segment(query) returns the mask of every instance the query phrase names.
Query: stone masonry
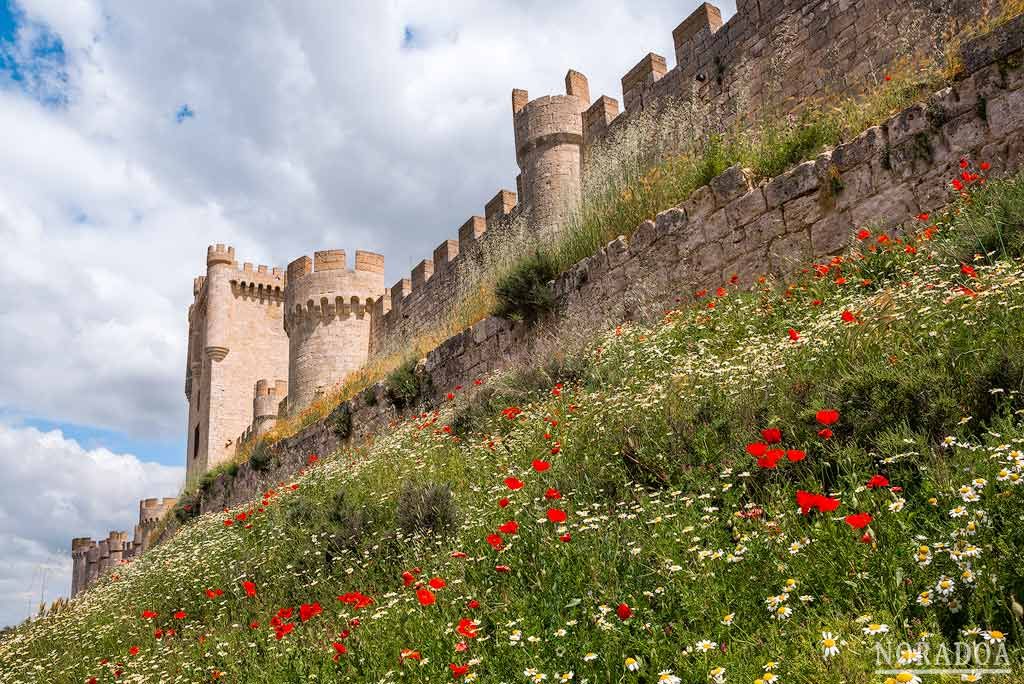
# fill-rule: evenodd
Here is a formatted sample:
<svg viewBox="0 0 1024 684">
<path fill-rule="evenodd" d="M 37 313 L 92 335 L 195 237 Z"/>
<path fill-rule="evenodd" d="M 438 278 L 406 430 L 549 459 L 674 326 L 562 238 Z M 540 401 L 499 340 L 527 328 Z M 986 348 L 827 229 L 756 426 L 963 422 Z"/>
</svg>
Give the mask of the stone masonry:
<svg viewBox="0 0 1024 684">
<path fill-rule="evenodd" d="M 139 523 L 135 526 L 133 539 L 129 542 L 127 531 L 111 531 L 106 539 L 97 542 L 88 537 L 72 539 L 72 576 L 71 597 L 86 589 L 107 571 L 142 554 L 151 546 L 155 539 L 154 533 L 159 522 L 173 507 L 177 501 L 173 498 L 141 500 L 139 506 Z"/>
</svg>

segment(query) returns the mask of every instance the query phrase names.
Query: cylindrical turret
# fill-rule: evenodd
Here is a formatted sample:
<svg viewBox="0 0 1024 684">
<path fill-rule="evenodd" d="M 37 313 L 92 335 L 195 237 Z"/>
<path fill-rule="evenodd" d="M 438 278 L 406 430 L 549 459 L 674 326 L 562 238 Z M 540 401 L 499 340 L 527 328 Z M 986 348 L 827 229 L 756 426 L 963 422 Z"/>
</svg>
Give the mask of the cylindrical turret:
<svg viewBox="0 0 1024 684">
<path fill-rule="evenodd" d="M 294 261 L 288 266 L 284 326 L 289 338 L 289 374 L 287 391 L 289 412 L 294 413 L 312 402 L 321 391 L 343 380 L 348 374 L 362 366 L 368 357 L 372 302 L 384 294 L 384 256 L 370 252 L 356 251 L 355 270 L 347 270 L 345 253 L 342 249 L 316 252 L 312 261 L 307 255 Z"/>
<path fill-rule="evenodd" d="M 72 581 L 70 597 L 73 597 L 84 588 L 87 580 L 87 574 L 88 568 L 87 557 L 88 551 L 93 542 L 91 538 L 73 538 L 71 544 L 71 553 L 73 561 Z"/>
<path fill-rule="evenodd" d="M 581 151 L 583 142 L 582 113 L 589 107 L 589 94 L 586 78 L 578 72 L 570 71 L 566 77 L 567 94 L 548 96 L 529 101 L 527 91 L 513 90 L 513 107 L 516 151 L 517 162 L 521 170 L 520 184 L 522 191 L 519 202 L 528 212 L 528 225 L 536 235 L 550 237 L 558 230 L 578 207 L 581 195 Z"/>
<path fill-rule="evenodd" d="M 101 575 L 109 569 L 110 565 L 110 559 L 109 538 L 98 541 L 98 545 L 99 549 L 98 572 Z"/>
<path fill-rule="evenodd" d="M 252 426 L 256 435 L 264 434 L 274 426 L 278 417 L 278 409 L 281 401 L 287 396 L 288 388 L 287 381 L 279 379 L 272 384 L 270 380 L 262 379 L 257 381 L 254 391 L 253 406 L 253 421 Z"/>
<path fill-rule="evenodd" d="M 101 552 L 99 544 L 94 543 L 89 546 L 86 556 L 86 563 L 87 567 L 86 574 L 86 579 L 80 590 L 87 588 L 92 585 L 100 574 L 100 562 Z"/>
<path fill-rule="evenodd" d="M 114 567 L 120 564 L 124 557 L 124 548 L 128 540 L 128 534 L 124 531 L 111 531 L 108 540 L 109 556 L 110 554 L 109 566 Z"/>
<path fill-rule="evenodd" d="M 206 317 L 206 353 L 214 360 L 223 360 L 229 351 L 231 287 L 230 278 L 235 266 L 235 252 L 233 247 L 218 244 L 208 247 L 206 287 L 207 292 Z"/>
</svg>

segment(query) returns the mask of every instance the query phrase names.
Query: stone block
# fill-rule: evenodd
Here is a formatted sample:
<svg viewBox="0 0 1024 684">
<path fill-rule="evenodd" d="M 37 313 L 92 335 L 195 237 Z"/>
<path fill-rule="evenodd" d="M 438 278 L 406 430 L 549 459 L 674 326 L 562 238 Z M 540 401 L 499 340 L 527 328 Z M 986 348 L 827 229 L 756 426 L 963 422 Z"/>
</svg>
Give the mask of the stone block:
<svg viewBox="0 0 1024 684">
<path fill-rule="evenodd" d="M 850 209 L 850 216 L 855 226 L 874 226 L 884 228 L 900 224 L 915 217 L 920 211 L 916 198 L 910 186 L 901 183 L 892 185 L 881 190 L 873 196 L 862 201 Z"/>
<path fill-rule="evenodd" d="M 765 248 L 774 238 L 785 233 L 786 228 L 781 209 L 775 209 L 761 216 L 744 227 L 745 232 L 744 245 L 746 250 Z"/>
<path fill-rule="evenodd" d="M 731 226 L 742 226 L 752 221 L 766 211 L 766 201 L 763 189 L 759 186 L 738 198 L 726 206 L 726 213 Z"/>
<path fill-rule="evenodd" d="M 696 190 L 685 200 L 678 206 L 685 211 L 688 220 L 695 221 L 711 214 L 715 209 L 715 197 L 713 192 L 709 186 L 702 186 Z"/>
<path fill-rule="evenodd" d="M 1024 127 L 1024 91 L 1017 90 L 1005 93 L 988 101 L 986 108 L 986 115 L 992 135 L 997 138 L 1005 136 Z"/>
<path fill-rule="evenodd" d="M 926 106 L 922 103 L 918 103 L 893 116 L 886 124 L 889 143 L 891 147 L 896 147 L 929 129 L 929 124 Z"/>
<path fill-rule="evenodd" d="M 718 241 L 726 237 L 730 232 L 730 224 L 726 214 L 726 208 L 721 208 L 703 220 L 703 234 L 705 239 L 710 242 Z M 694 223 L 690 225 L 699 225 L 699 223 Z"/>
<path fill-rule="evenodd" d="M 886 134 L 885 129 L 879 126 L 873 126 L 862 133 L 850 142 L 836 147 L 832 152 L 831 159 L 832 163 L 841 172 L 845 172 L 855 167 L 880 157 L 886 147 Z"/>
<path fill-rule="evenodd" d="M 819 186 L 818 167 L 818 161 L 807 161 L 768 182 L 764 189 L 764 194 L 768 209 L 773 209 L 791 200 L 816 190 Z"/>
<path fill-rule="evenodd" d="M 956 155 L 966 155 L 973 151 L 980 149 L 986 141 L 988 133 L 988 128 L 983 120 L 978 117 L 976 112 L 973 110 L 945 124 L 942 129 L 950 153 Z"/>
<path fill-rule="evenodd" d="M 813 258 L 818 259 L 841 252 L 849 244 L 853 224 L 848 211 L 837 211 L 827 215 L 811 226 L 810 234 Z"/>
<path fill-rule="evenodd" d="M 750 172 L 738 165 L 734 165 L 712 180 L 710 185 L 716 201 L 716 207 L 721 208 L 742 196 L 751 190 Z"/>
<path fill-rule="evenodd" d="M 791 232 L 805 228 L 818 221 L 823 215 L 821 200 L 817 194 L 813 194 L 792 199 L 783 205 L 782 210 L 787 232 Z"/>
</svg>

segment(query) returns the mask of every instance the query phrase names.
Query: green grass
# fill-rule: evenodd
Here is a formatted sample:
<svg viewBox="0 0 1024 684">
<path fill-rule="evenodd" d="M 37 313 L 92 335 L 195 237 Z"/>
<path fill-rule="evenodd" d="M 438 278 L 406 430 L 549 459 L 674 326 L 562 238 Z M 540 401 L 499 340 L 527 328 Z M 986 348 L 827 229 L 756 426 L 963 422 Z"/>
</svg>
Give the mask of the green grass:
<svg viewBox="0 0 1024 684">
<path fill-rule="evenodd" d="M 1018 486 L 1024 466 L 1024 257 L 1020 250 L 1024 176 L 986 185 L 936 218 L 932 237 L 857 241 L 851 257 L 793 279 L 702 301 L 651 326 L 625 325 L 599 337 L 583 356 L 519 369 L 380 435 L 368 446 L 330 455 L 260 500 L 231 511 L 200 516 L 163 545 L 105 579 L 63 610 L 23 627 L 0 643 L 0 682 L 112 682 L 173 682 L 224 681 L 264 684 L 303 681 L 452 681 L 451 664 L 467 665 L 471 681 L 529 682 L 536 670 L 550 681 L 655 682 L 663 670 L 688 682 L 707 682 L 714 667 L 724 667 L 728 682 L 754 682 L 771 660 L 780 682 L 877 682 L 874 643 L 951 644 L 972 628 L 1003 631 L 1013 665 L 1022 662 L 1021 623 L 1013 608 L 1024 599 L 1024 487 Z M 807 456 L 764 469 L 746 452 L 766 428 L 779 428 L 783 447 Z M 842 501 L 835 513 L 799 514 L 796 491 L 831 494 Z M 294 609 L 293 631 L 277 639 L 270 621 L 284 608 Z M 434 605 L 420 605 L 415 586 L 442 577 Z M 510 519 L 519 523 L 498 552 L 485 541 Z M 934 590 L 943 575 L 954 579 L 955 612 Z M 819 436 L 821 409 L 838 410 L 830 439 Z M 864 511 L 874 518 L 866 530 L 854 531 L 843 518 Z M 336 598 L 358 590 L 374 601 L 360 610 Z M 840 654 L 823 658 L 822 631 L 838 637 Z M 478 621 L 475 638 L 455 631 L 463 618 Z M 323 611 L 302 622 L 298 606 L 315 602 Z M 769 599 L 792 609 L 787 619 L 773 619 Z M 889 626 L 888 635 L 868 636 L 862 630 L 875 621 Z M 876 474 L 902 490 L 864 486 Z M 550 508 L 567 512 L 565 523 L 549 522 Z M 257 594 L 247 598 L 241 582 L 254 581 Z M 514 475 L 525 485 L 512 491 L 504 480 Z M 623 602 L 633 614 L 624 621 L 616 613 Z M 418 651 L 420 661 L 400 657 L 403 649 Z M 639 671 L 626 670 L 627 657 L 637 659 Z M 335 662 L 332 643 L 348 651 Z M 931 606 L 917 602 L 930 589 Z"/>
</svg>

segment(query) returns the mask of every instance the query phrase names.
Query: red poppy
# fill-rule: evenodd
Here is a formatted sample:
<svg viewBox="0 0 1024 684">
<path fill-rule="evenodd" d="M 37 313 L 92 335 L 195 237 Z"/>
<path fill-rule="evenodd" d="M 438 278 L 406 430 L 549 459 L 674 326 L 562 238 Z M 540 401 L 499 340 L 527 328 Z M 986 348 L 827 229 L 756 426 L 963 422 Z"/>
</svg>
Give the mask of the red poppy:
<svg viewBox="0 0 1024 684">
<path fill-rule="evenodd" d="M 815 415 L 816 421 L 825 426 L 831 425 L 837 422 L 840 416 L 839 411 L 832 409 L 818 410 Z"/>
<path fill-rule="evenodd" d="M 981 162 L 980 167 L 981 171 L 986 171 L 990 169 L 991 166 L 989 162 Z"/>
<path fill-rule="evenodd" d="M 566 512 L 560 509 L 554 508 L 549 508 L 547 512 L 547 518 L 553 523 L 562 523 L 566 521 L 567 517 Z"/>
<path fill-rule="evenodd" d="M 856 235 L 857 238 L 861 240 L 865 240 L 871 237 L 871 232 L 865 228 L 861 228 Z"/>
<path fill-rule="evenodd" d="M 428 581 L 429 586 L 434 589 L 441 589 L 447 587 L 446 582 L 443 578 L 439 577 L 433 577 Z"/>
<path fill-rule="evenodd" d="M 518 407 L 514 406 L 510 406 L 502 410 L 502 415 L 509 420 L 513 420 L 521 414 L 522 410 Z"/>
<path fill-rule="evenodd" d="M 570 533 L 566 532 L 568 533 L 565 533 L 559 537 L 560 541 L 565 543 L 570 542 L 572 538 Z"/>
<path fill-rule="evenodd" d="M 207 589 L 205 593 L 209 599 L 213 599 L 222 595 L 224 590 L 218 589 Z"/>
<path fill-rule="evenodd" d="M 798 490 L 796 494 L 796 501 L 803 514 L 807 515 L 812 508 L 824 513 L 831 512 L 837 509 L 840 504 L 840 500 L 831 498 L 822 494 L 811 493 L 803 490 Z"/>
<path fill-rule="evenodd" d="M 557 500 L 562 498 L 561 494 L 558 489 L 552 488 L 548 488 L 545 493 L 545 498 L 551 500 Z"/>
<path fill-rule="evenodd" d="M 520 489 L 525 485 L 522 481 L 514 477 L 507 477 L 504 481 L 507 487 L 512 490 L 516 490 Z"/>
<path fill-rule="evenodd" d="M 962 273 L 972 279 L 977 278 L 977 274 L 975 269 L 971 266 L 966 264 L 962 264 L 960 269 Z"/>
<path fill-rule="evenodd" d="M 453 663 L 449 665 L 453 678 L 457 679 L 463 676 L 467 673 L 469 669 L 469 665 L 459 664 L 455 664 Z"/>
<path fill-rule="evenodd" d="M 617 615 L 620 620 L 626 620 L 633 616 L 633 612 L 627 604 L 623 602 L 618 605 L 616 611 Z"/>
<path fill-rule="evenodd" d="M 827 440 L 833 438 L 833 431 L 826 427 L 818 431 L 818 436 L 822 438 Z"/>
<path fill-rule="evenodd" d="M 312 464 L 316 463 L 319 459 L 317 455 L 315 454 L 310 454 L 308 457 L 307 462 L 308 464 Z"/>
<path fill-rule="evenodd" d="M 499 531 L 505 534 L 516 534 L 518 530 L 518 523 L 513 520 L 509 520 L 498 527 Z"/>
<path fill-rule="evenodd" d="M 410 649 L 402 649 L 400 652 L 400 658 L 404 660 L 405 659 L 410 659 L 419 661 L 421 658 L 421 654 L 417 651 Z"/>
<path fill-rule="evenodd" d="M 845 522 L 853 528 L 859 530 L 864 528 L 872 522 L 872 516 L 868 513 L 857 513 L 846 516 Z"/>
<path fill-rule="evenodd" d="M 159 615 L 155 612 L 150 610 L 144 610 L 140 616 L 144 619 L 154 619 Z"/>
<path fill-rule="evenodd" d="M 279 610 L 276 615 L 278 618 L 286 620 L 292 617 L 294 610 L 290 607 L 286 607 Z"/>
<path fill-rule="evenodd" d="M 550 463 L 539 459 L 534 459 L 531 464 L 534 470 L 539 473 L 547 471 L 551 465 Z"/>
<path fill-rule="evenodd" d="M 768 428 L 761 431 L 762 438 L 769 444 L 775 444 L 781 442 L 781 431 L 777 428 Z"/>
<path fill-rule="evenodd" d="M 138 646 L 131 646 L 129 649 L 129 655 L 134 656 L 138 654 L 140 650 Z"/>
<path fill-rule="evenodd" d="M 794 449 L 790 449 L 786 451 L 786 455 L 787 459 L 791 462 L 798 462 L 804 460 L 806 457 L 806 453 L 802 450 Z"/>
<path fill-rule="evenodd" d="M 344 603 L 353 605 L 355 610 L 358 610 L 367 606 L 373 603 L 373 599 L 357 591 L 352 591 L 337 597 L 338 600 Z"/>
<path fill-rule="evenodd" d="M 485 538 L 486 542 L 496 550 L 501 550 L 503 547 L 503 538 L 498 534 L 492 533 Z"/>
<path fill-rule="evenodd" d="M 510 502 L 510 500 L 506 497 L 499 500 L 498 504 L 500 508 L 504 508 L 508 506 Z"/>
<path fill-rule="evenodd" d="M 426 606 L 432 605 L 437 602 L 435 595 L 429 589 L 421 588 L 416 591 L 417 599 L 421 605 Z"/>
<path fill-rule="evenodd" d="M 853 323 L 857 321 L 856 317 L 853 313 L 848 310 L 844 310 L 841 315 L 842 321 L 848 323 Z"/>
<path fill-rule="evenodd" d="M 793 328 L 789 328 L 788 333 L 789 339 L 794 342 L 799 341 L 799 332 Z"/>
<path fill-rule="evenodd" d="M 403 586 L 409 586 L 415 582 L 415 576 L 411 572 L 407 571 L 403 571 L 401 576 L 403 580 Z"/>
<path fill-rule="evenodd" d="M 285 623 L 276 628 L 275 633 L 275 639 L 280 640 L 287 634 L 294 630 L 294 623 Z"/>
<path fill-rule="evenodd" d="M 178 620 L 184 619 L 188 616 L 187 615 L 184 611 L 178 611 L 173 614 L 174 619 L 180 619 Z"/>
<path fill-rule="evenodd" d="M 767 452 L 768 448 L 767 444 L 760 442 L 747 443 L 746 450 L 751 456 L 757 457 L 761 457 Z"/>
<path fill-rule="evenodd" d="M 478 600 L 474 599 L 471 599 L 467 604 L 467 608 L 474 609 L 479 608 L 480 604 Z"/>
<path fill-rule="evenodd" d="M 337 642 L 332 642 L 332 646 L 336 652 L 334 658 L 336 661 L 340 655 L 347 654 L 347 649 L 343 643 Z"/>
<path fill-rule="evenodd" d="M 248 597 L 254 597 L 256 594 L 256 586 L 254 582 L 248 581 L 243 581 L 242 584 L 245 592 Z"/>
<path fill-rule="evenodd" d="M 496 571 L 502 573 L 507 573 L 510 571 L 510 567 L 506 565 L 496 565 L 495 568 Z"/>
<path fill-rule="evenodd" d="M 471 619 L 462 618 L 457 626 L 456 631 L 461 635 L 467 638 L 476 638 L 478 628 Z"/>
<path fill-rule="evenodd" d="M 556 442 L 550 449 L 550 453 L 553 455 L 558 455 L 560 452 L 560 445 Z"/>
<path fill-rule="evenodd" d="M 878 487 L 889 487 L 889 482 L 887 478 L 879 474 L 875 474 L 877 475 L 872 476 L 866 484 L 866 487 L 870 489 Z"/>
<path fill-rule="evenodd" d="M 316 602 L 312 604 L 302 604 L 300 607 L 300 621 L 305 622 L 313 617 L 320 614 L 322 611 L 320 604 Z"/>
<path fill-rule="evenodd" d="M 780 449 L 773 449 L 766 452 L 764 455 L 757 459 L 757 465 L 762 468 L 772 469 L 776 468 L 778 462 L 785 452 Z"/>
</svg>

